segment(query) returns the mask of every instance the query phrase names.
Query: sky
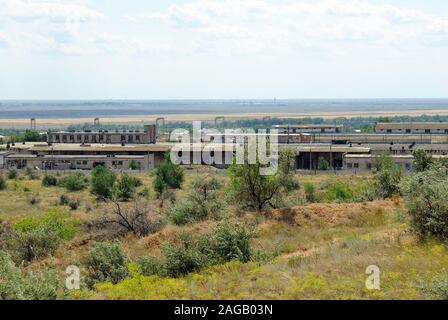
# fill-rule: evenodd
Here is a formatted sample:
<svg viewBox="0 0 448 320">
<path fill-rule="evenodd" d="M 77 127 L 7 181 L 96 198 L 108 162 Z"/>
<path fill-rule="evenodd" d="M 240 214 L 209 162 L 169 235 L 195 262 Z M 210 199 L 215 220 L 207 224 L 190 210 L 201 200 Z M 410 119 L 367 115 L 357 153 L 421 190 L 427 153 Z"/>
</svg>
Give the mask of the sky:
<svg viewBox="0 0 448 320">
<path fill-rule="evenodd" d="M 448 98 L 448 1 L 444 0 L 176 0 L 69 0 L 0 0 L 0 100 L 11 99 L 252 99 L 373 98 Z"/>
</svg>

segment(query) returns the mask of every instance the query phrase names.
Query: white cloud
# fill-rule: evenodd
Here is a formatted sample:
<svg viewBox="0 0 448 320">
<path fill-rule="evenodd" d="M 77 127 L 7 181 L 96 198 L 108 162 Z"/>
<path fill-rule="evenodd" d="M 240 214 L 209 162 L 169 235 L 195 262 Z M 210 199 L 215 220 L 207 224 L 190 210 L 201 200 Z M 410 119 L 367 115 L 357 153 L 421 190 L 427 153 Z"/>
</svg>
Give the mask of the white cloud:
<svg viewBox="0 0 448 320">
<path fill-rule="evenodd" d="M 110 18 L 93 7 L 94 0 L 0 0 L 0 42 L 0 46 L 14 54 L 18 52 L 51 55 L 145 54 L 165 56 L 170 55 L 182 56 L 203 55 L 232 57 L 236 55 L 251 56 L 256 55 L 274 57 L 281 55 L 326 57 L 348 57 L 374 51 L 383 56 L 398 57 L 406 53 L 448 46 L 448 18 L 399 6 L 374 4 L 366 0 L 330 0 L 277 2 L 273 0 L 194 0 L 181 4 L 172 4 L 166 10 L 124 15 L 127 19 Z"/>
<path fill-rule="evenodd" d="M 142 23 L 156 21 L 164 22 L 171 30 L 173 36 L 180 30 L 188 30 L 192 40 L 189 44 L 199 51 L 232 54 L 294 52 L 305 49 L 321 50 L 334 54 L 362 46 L 366 49 L 370 46 L 387 48 L 408 49 L 439 44 L 441 39 L 448 38 L 448 20 L 443 18 L 415 10 L 389 5 L 376 5 L 364 0 L 326 0 L 315 2 L 296 1 L 281 4 L 265 0 L 196 0 L 182 5 L 173 5 L 164 11 L 129 16 L 130 21 Z"/>
</svg>

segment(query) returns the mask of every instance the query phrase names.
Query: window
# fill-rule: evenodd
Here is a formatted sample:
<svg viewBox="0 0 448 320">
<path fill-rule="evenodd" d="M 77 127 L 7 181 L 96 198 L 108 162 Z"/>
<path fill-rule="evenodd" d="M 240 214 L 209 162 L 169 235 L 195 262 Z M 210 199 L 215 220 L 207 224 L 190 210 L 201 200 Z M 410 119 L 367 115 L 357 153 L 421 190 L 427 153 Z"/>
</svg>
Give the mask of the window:
<svg viewBox="0 0 448 320">
<path fill-rule="evenodd" d="M 406 133 L 411 133 L 411 130 L 410 129 L 406 129 Z"/>
<path fill-rule="evenodd" d="M 393 130 L 389 129 L 388 128 L 387 133 L 392 133 L 392 131 Z"/>
<path fill-rule="evenodd" d="M 406 171 L 411 171 L 412 169 L 412 164 L 408 163 L 405 164 Z"/>
<path fill-rule="evenodd" d="M 367 169 L 370 170 L 372 169 L 372 163 L 367 163 L 366 166 Z"/>
<path fill-rule="evenodd" d="M 426 129 L 425 132 L 426 133 L 428 134 L 432 132 L 431 131 L 430 129 Z"/>
<path fill-rule="evenodd" d="M 135 139 L 136 137 L 136 141 L 140 141 L 140 135 L 136 135 Z"/>
<path fill-rule="evenodd" d="M 87 165 L 87 161 L 85 159 L 83 162 L 83 165 Z"/>
<path fill-rule="evenodd" d="M 359 163 L 355 163 L 353 164 L 355 169 L 358 168 L 359 168 Z"/>
<path fill-rule="evenodd" d="M 351 163 L 347 163 L 347 167 L 348 169 L 352 169 L 353 165 Z"/>
</svg>

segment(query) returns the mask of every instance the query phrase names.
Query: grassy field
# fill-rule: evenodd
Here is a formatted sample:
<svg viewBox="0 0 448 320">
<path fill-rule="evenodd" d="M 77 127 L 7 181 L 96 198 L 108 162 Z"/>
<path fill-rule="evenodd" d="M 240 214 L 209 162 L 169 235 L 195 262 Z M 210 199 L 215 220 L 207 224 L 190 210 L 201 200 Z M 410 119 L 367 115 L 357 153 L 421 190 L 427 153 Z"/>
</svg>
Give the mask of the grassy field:
<svg viewBox="0 0 448 320">
<path fill-rule="evenodd" d="M 320 203 L 305 203 L 303 188 L 288 195 L 289 207 L 264 213 L 244 212 L 231 206 L 224 212 L 227 221 L 237 221 L 256 226 L 256 235 L 252 241 L 252 246 L 259 256 L 254 261 L 246 263 L 234 262 L 218 265 L 175 279 L 155 276 L 145 277 L 135 270 L 132 276 L 117 284 L 104 283 L 96 285 L 96 289 L 71 292 L 68 297 L 78 299 L 423 299 L 429 297 L 425 289 L 429 283 L 438 276 L 446 273 L 448 265 L 448 252 L 445 245 L 434 240 L 421 243 L 410 233 L 403 199 L 364 201 L 325 201 L 325 187 L 336 181 L 349 185 L 356 190 L 369 183 L 369 176 L 335 176 L 331 174 L 297 176 L 301 185 L 311 182 L 322 195 Z M 46 266 L 55 266 L 62 275 L 66 267 L 71 264 L 80 265 L 92 242 L 102 240 L 101 235 L 89 229 L 88 223 L 111 209 L 110 204 L 98 201 L 86 190 L 71 193 L 60 187 L 42 187 L 41 176 L 33 181 L 21 173 L 18 178 L 7 181 L 7 189 L 0 191 L 0 220 L 15 223 L 26 217 L 36 217 L 45 213 L 49 207 L 59 207 L 61 193 L 81 201 L 76 211 L 65 208 L 79 224 L 79 229 L 74 239 L 64 242 L 54 255 L 32 262 L 26 269 L 31 270 Z M 167 223 L 159 232 L 143 237 L 129 235 L 120 239 L 126 254 L 131 261 L 142 255 L 160 256 L 161 247 L 165 242 L 176 241 L 178 235 L 184 231 L 196 235 L 204 234 L 217 223 L 211 219 L 181 227 Z M 366 290 L 366 268 L 371 265 L 379 266 L 381 273 L 381 290 Z M 166 210 L 150 191 L 149 200 L 151 210 L 162 216 Z M 152 190 L 152 177 L 150 173 L 137 173 L 143 184 L 138 190 L 148 187 Z M 182 199 L 186 193 L 185 189 L 176 191 L 176 199 Z M 185 186 L 196 174 L 189 171 L 186 175 Z M 219 175 L 225 183 L 228 177 Z"/>
</svg>

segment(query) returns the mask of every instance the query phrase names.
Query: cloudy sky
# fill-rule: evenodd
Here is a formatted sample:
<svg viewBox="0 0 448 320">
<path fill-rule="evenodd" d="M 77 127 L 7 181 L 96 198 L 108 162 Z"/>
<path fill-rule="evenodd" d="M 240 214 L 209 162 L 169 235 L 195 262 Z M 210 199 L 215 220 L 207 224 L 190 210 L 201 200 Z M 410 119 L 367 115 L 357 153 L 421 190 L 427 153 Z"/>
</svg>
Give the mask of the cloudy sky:
<svg viewBox="0 0 448 320">
<path fill-rule="evenodd" d="M 308 98 L 403 98 L 448 97 L 448 1 L 444 0 L 175 0 L 45 0 L 0 0 L 0 99 L 147 99 Z"/>
</svg>

